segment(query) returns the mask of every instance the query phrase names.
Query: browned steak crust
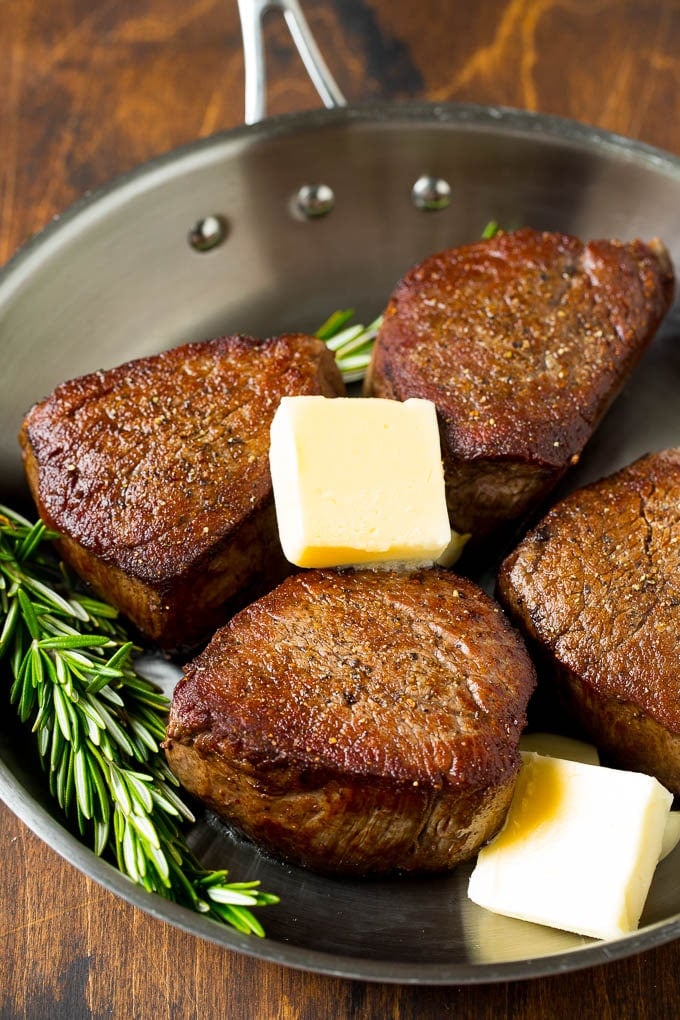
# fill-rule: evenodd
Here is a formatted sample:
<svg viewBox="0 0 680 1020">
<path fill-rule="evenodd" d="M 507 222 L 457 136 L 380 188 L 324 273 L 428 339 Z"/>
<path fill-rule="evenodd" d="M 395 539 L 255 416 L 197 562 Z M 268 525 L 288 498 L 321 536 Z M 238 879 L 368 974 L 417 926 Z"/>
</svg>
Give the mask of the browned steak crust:
<svg viewBox="0 0 680 1020">
<path fill-rule="evenodd" d="M 150 638 L 167 647 L 191 643 L 225 621 L 229 607 L 274 586 L 288 571 L 278 541 L 268 460 L 270 422 L 283 394 L 343 394 L 344 386 L 332 355 L 320 341 L 301 335 L 288 335 L 262 341 L 239 335 L 187 345 L 65 383 L 27 413 L 20 437 L 29 484 L 42 519 L 63 535 L 59 549 L 66 560 L 107 599 L 117 606 Z"/>
<path fill-rule="evenodd" d="M 525 229 L 434 255 L 410 271 L 398 285 L 389 302 L 375 347 L 366 392 L 401 400 L 415 396 L 432 399 L 438 409 L 451 521 L 456 529 L 481 537 L 524 513 L 552 488 L 571 462 L 577 458 L 655 332 L 673 297 L 674 279 L 668 256 L 659 242 L 626 244 L 603 240 L 584 243 L 574 237 Z"/>
<path fill-rule="evenodd" d="M 552 677 L 568 717 L 577 720 L 582 730 L 618 765 L 655 775 L 669 788 L 680 795 L 680 450 L 669 450 L 643 458 L 604 480 L 575 492 L 556 506 L 503 563 L 498 578 L 499 596 L 521 629 L 539 645 L 549 666 L 544 684 Z"/>
<path fill-rule="evenodd" d="M 285 858 L 320 870 L 358 873 L 445 869 L 468 857 L 500 827 L 508 807 L 519 766 L 518 741 L 536 675 L 526 651 L 497 604 L 469 581 L 435 569 L 409 574 L 385 571 L 306 571 L 288 578 L 275 590 L 233 618 L 186 671 L 175 692 L 165 744 L 169 764 L 186 788 L 259 842 Z"/>
</svg>

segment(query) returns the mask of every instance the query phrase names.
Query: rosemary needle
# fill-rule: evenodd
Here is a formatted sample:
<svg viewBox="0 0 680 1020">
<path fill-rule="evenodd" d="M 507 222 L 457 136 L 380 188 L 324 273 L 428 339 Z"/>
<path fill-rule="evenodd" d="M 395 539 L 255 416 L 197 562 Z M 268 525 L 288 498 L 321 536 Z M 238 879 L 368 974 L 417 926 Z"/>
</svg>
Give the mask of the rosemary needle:
<svg viewBox="0 0 680 1020">
<path fill-rule="evenodd" d="M 357 381 L 363 377 L 369 364 L 374 342 L 382 320 L 381 315 L 367 326 L 360 324 L 348 325 L 354 314 L 353 308 L 334 312 L 315 333 L 316 337 L 324 341 L 335 354 L 336 361 L 345 382 Z"/>
<path fill-rule="evenodd" d="M 215 918 L 246 934 L 265 935 L 262 926 L 249 908 L 278 902 L 278 897 L 261 891 L 258 882 L 229 882 L 227 872 L 204 869 L 187 846 L 180 826 L 194 817 L 177 793 L 178 783 L 158 751 L 164 736 L 168 699 L 134 670 L 134 648 L 111 607 L 77 591 L 49 547 L 52 535 L 41 522 L 33 524 L 6 507 L 0 506 L 0 660 L 7 660 L 13 679 L 9 695 L 22 723 L 31 726 L 52 795 L 99 855 L 107 855 L 126 876 L 146 889 Z"/>
</svg>

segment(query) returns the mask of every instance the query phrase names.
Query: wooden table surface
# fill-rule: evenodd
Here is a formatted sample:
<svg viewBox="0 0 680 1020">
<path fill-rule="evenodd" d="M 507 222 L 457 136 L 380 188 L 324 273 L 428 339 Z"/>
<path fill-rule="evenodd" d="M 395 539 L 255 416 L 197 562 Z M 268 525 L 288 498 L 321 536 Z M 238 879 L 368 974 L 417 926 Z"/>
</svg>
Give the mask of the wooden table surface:
<svg viewBox="0 0 680 1020">
<path fill-rule="evenodd" d="M 109 894 L 59 858 L 4 807 L 0 810 L 0 1016 L 77 1020 L 81 1017 L 215 1017 L 294 1020 L 325 1018 L 571 1018 L 671 1018 L 680 1014 L 680 945 L 671 944 L 635 957 L 578 973 L 524 982 L 472 987 L 432 988 L 370 984 L 307 974 L 242 956 L 196 939 L 150 917 Z M 239 124 L 243 115 L 243 59 L 235 0 L 1 0 L 0 7 L 0 261 L 4 262 L 25 240 L 78 197 L 138 163 L 189 140 Z M 680 153 L 680 3 L 673 0 L 449 0 L 306 0 L 305 9 L 318 41 L 350 102 L 393 97 L 503 104 L 572 117 Z M 278 18 L 269 24 L 270 112 L 290 111 L 319 105 Z"/>
</svg>

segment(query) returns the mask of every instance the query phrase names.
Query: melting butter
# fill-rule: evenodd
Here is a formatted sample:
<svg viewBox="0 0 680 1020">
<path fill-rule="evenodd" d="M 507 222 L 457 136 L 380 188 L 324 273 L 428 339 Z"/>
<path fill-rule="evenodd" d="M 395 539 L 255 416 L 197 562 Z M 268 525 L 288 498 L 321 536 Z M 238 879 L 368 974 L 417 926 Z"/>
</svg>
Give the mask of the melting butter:
<svg viewBox="0 0 680 1020">
<path fill-rule="evenodd" d="M 506 823 L 497 837 L 481 850 L 469 884 L 469 897 L 480 906 L 500 914 L 602 939 L 619 937 L 637 928 L 661 849 L 672 800 L 671 794 L 654 777 L 523 752 L 523 764 Z"/>
<path fill-rule="evenodd" d="M 532 751 L 555 758 L 577 761 L 594 765 L 599 765 L 599 754 L 597 748 L 592 744 L 570 737 L 544 732 L 523 733 L 520 739 L 520 750 Z"/>
</svg>

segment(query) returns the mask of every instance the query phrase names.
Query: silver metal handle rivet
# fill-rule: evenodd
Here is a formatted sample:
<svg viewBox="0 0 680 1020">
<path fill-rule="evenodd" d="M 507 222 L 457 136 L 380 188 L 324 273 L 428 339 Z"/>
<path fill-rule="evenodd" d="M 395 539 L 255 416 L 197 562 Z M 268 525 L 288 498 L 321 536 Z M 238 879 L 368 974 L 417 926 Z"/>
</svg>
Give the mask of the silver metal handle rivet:
<svg viewBox="0 0 680 1020">
<path fill-rule="evenodd" d="M 303 185 L 297 193 L 295 205 L 305 218 L 312 219 L 324 216 L 331 212 L 335 203 L 334 191 L 326 184 L 315 184 L 313 185 Z"/>
<path fill-rule="evenodd" d="M 227 223 L 223 216 L 211 214 L 197 221 L 189 232 L 188 239 L 190 246 L 195 250 L 202 253 L 214 249 L 224 241 L 228 232 Z"/>
<path fill-rule="evenodd" d="M 417 179 L 412 188 L 411 197 L 416 208 L 426 211 L 436 211 L 447 207 L 451 200 L 451 187 L 445 179 L 429 175 L 423 175 Z"/>
</svg>

